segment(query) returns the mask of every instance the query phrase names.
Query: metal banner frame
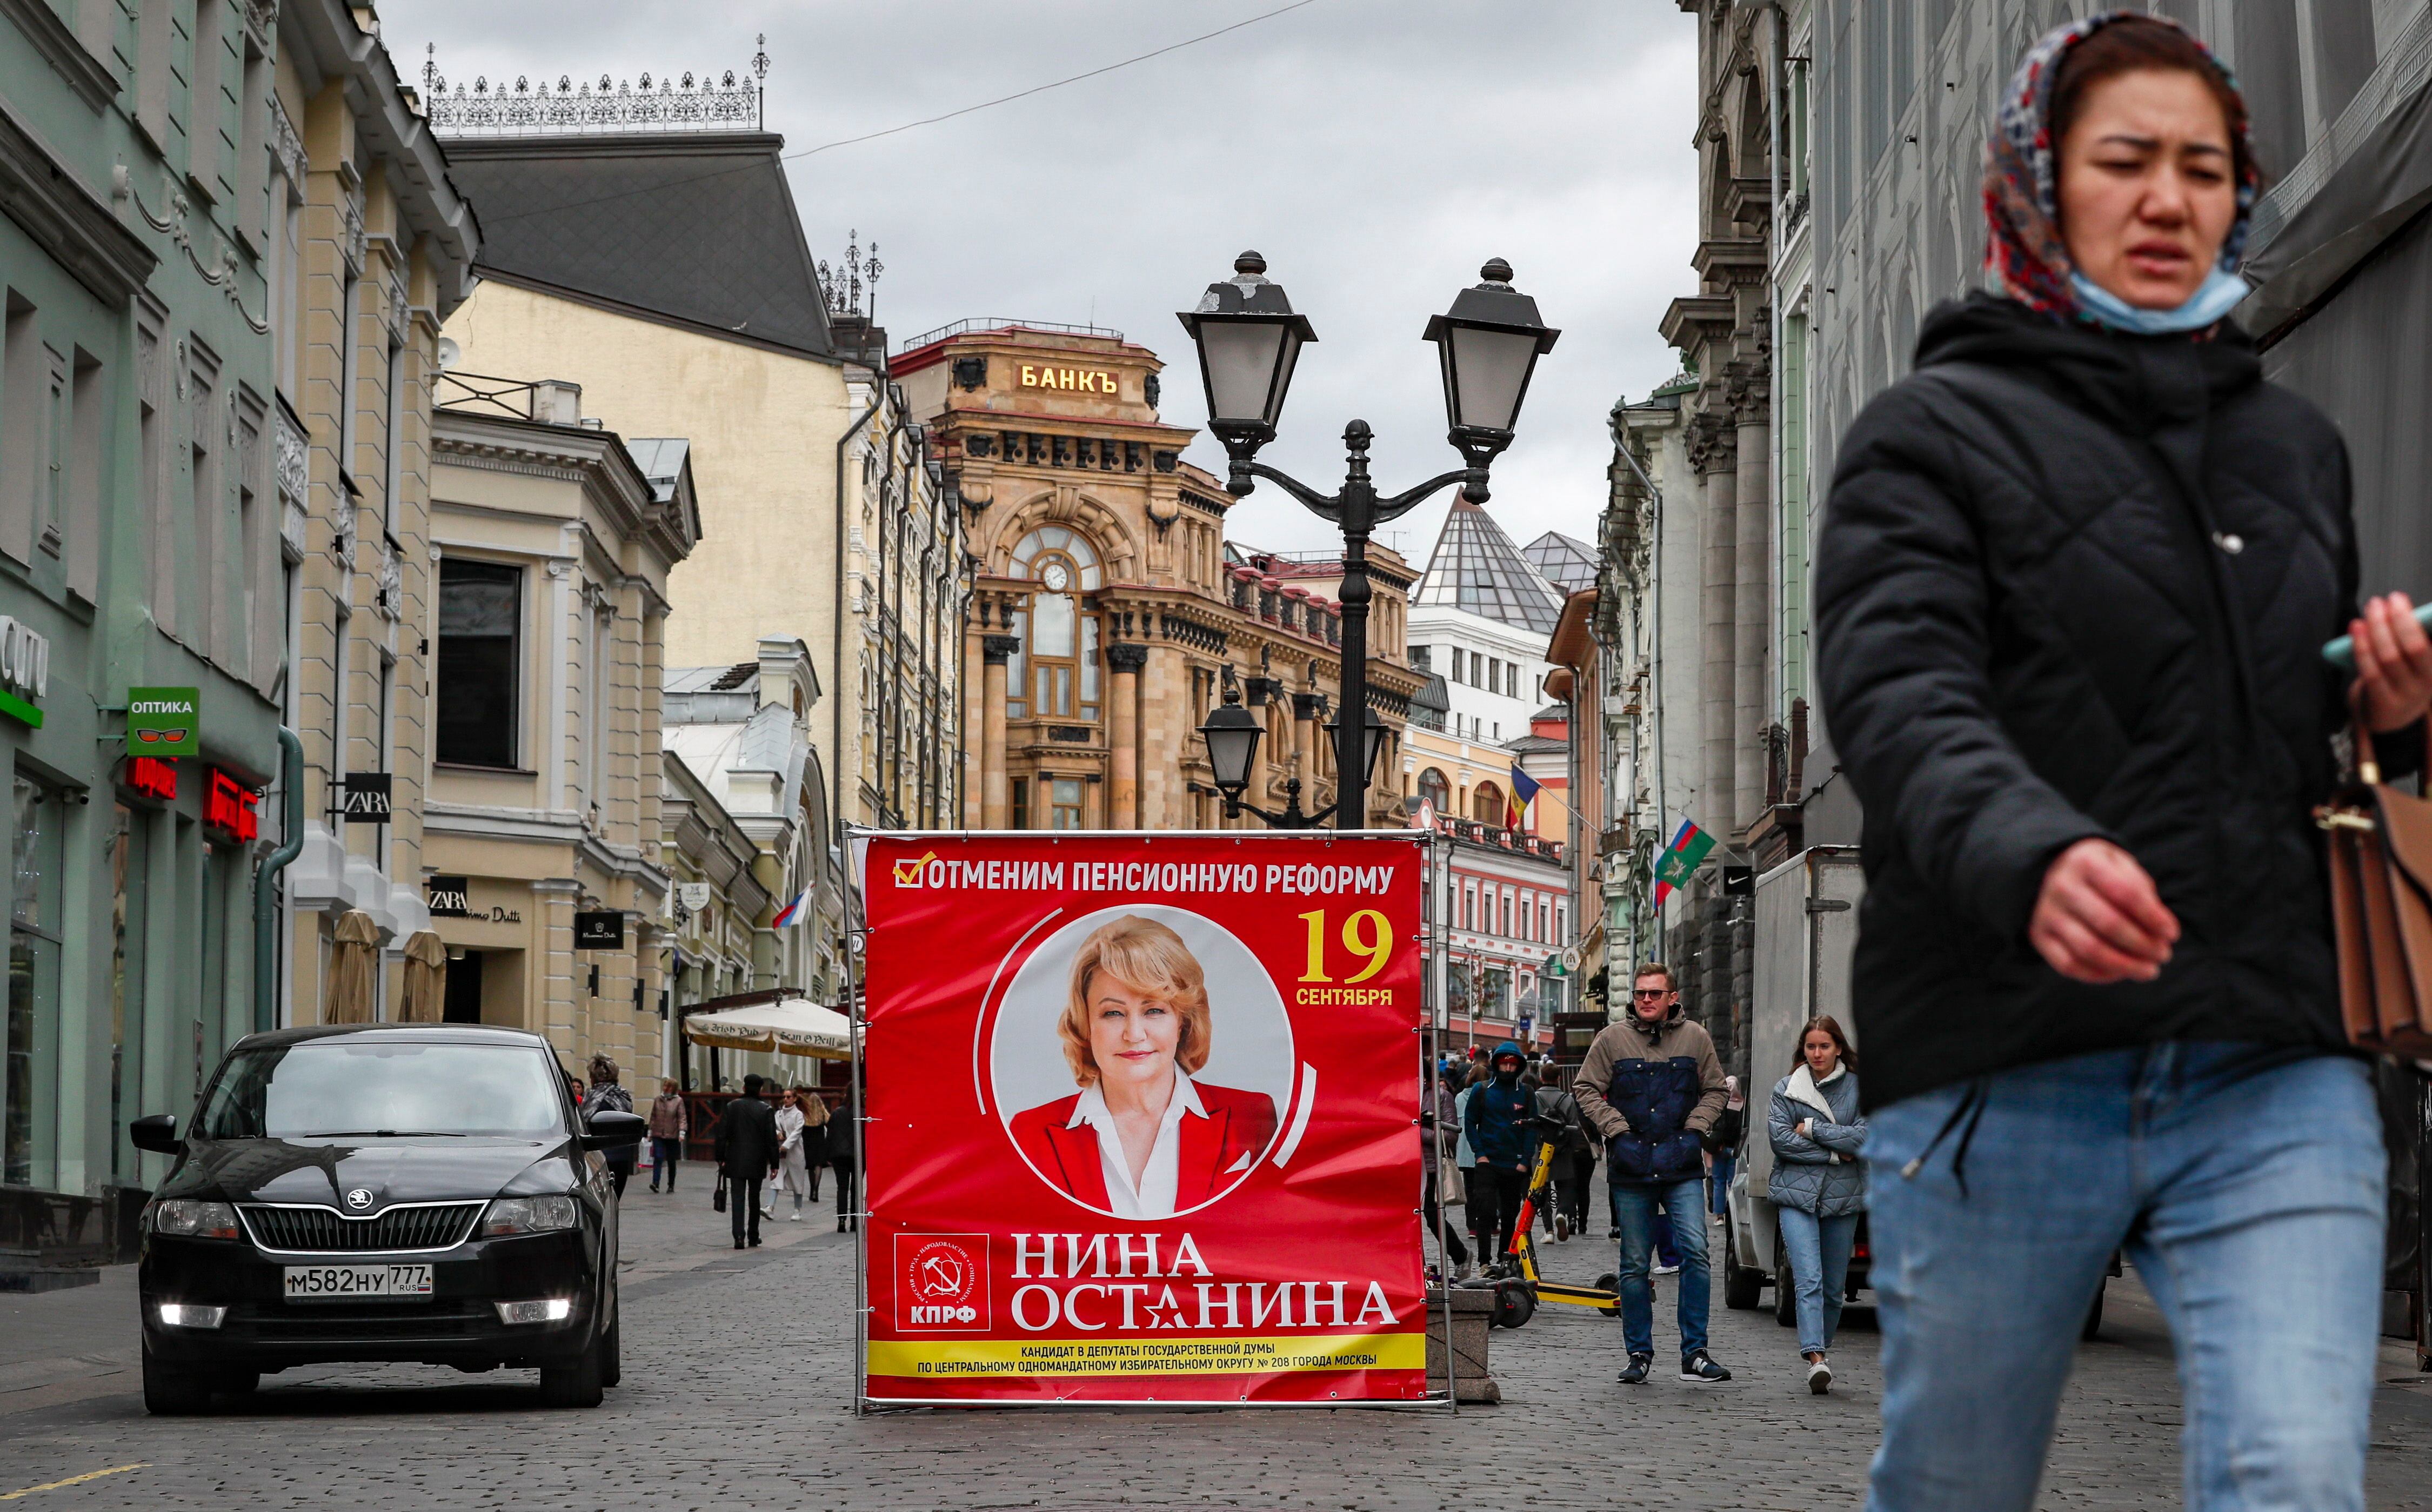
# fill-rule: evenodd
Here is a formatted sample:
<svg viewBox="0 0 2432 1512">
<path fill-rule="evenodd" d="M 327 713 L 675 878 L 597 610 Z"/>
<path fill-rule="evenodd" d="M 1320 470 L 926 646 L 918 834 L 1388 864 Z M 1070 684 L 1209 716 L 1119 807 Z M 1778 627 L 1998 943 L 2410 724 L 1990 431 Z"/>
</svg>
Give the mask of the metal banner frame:
<svg viewBox="0 0 2432 1512">
<path fill-rule="evenodd" d="M 984 1401 L 974 1402 L 914 1401 L 871 1397 L 868 1369 L 871 1309 L 869 1300 L 867 1138 L 862 1102 L 867 1019 L 863 975 L 868 925 L 860 882 L 870 840 L 996 837 L 1023 832 L 954 830 L 924 831 L 876 829 L 849 824 L 844 827 L 847 876 L 845 880 L 846 1000 L 853 1039 L 851 1102 L 854 1130 L 854 1391 L 851 1409 L 855 1417 L 932 1411 L 1018 1409 L 1025 1411 L 1327 1410 L 1440 1411 L 1459 1416 L 1457 1363 L 1453 1340 L 1449 1271 L 1442 1276 L 1444 1376 L 1443 1388 L 1412 1401 L 1293 1401 L 1261 1402 L 1082 1400 L 1064 1402 Z M 1432 1108 L 1436 1074 L 1429 1048 L 1444 1030 L 1444 1007 L 1438 982 L 1449 924 L 1437 908 L 1436 894 L 1447 864 L 1441 836 L 1430 831 L 1343 831 L 1342 838 L 1394 840 L 1416 847 L 1421 860 L 1421 1021 L 1412 1031 L 1418 1042 L 1420 1107 Z M 1054 839 L 1141 838 L 1152 836 L 1243 842 L 1334 835 L 1332 831 L 1065 831 L 1046 832 Z M 1424 1193 L 1436 1153 L 1431 1140 L 1423 1158 L 1416 1213 L 1424 1211 Z M 1437 1235 L 1440 1258 L 1448 1230 L 1439 1191 Z M 1422 1319 L 1427 1317 L 1424 1236 L 1421 1243 Z"/>
</svg>

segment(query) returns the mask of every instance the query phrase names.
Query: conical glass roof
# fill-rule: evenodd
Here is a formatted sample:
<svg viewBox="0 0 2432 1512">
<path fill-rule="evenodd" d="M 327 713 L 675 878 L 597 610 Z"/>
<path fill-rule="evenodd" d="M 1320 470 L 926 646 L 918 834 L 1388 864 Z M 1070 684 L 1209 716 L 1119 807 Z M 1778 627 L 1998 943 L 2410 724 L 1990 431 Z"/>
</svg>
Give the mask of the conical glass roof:
<svg viewBox="0 0 2432 1512">
<path fill-rule="evenodd" d="M 1456 500 L 1446 518 L 1413 602 L 1416 607 L 1455 607 L 1532 633 L 1549 635 L 1556 630 L 1564 595 L 1526 562 L 1503 530 L 1481 507 Z"/>
<path fill-rule="evenodd" d="M 1567 593 L 1595 586 L 1597 565 L 1595 552 L 1583 543 L 1558 532 L 1549 531 L 1521 548 L 1521 556 L 1540 575 Z"/>
</svg>

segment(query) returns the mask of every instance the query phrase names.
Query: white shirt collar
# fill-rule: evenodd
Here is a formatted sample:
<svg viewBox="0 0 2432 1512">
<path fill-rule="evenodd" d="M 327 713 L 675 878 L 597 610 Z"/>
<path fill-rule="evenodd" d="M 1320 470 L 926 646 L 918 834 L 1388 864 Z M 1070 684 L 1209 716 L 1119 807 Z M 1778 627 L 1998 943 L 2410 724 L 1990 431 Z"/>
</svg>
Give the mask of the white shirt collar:
<svg viewBox="0 0 2432 1512">
<path fill-rule="evenodd" d="M 1206 1118 L 1205 1107 L 1189 1074 L 1176 1066 L 1174 1091 L 1159 1122 L 1157 1137 L 1139 1186 L 1135 1188 L 1123 1151 L 1119 1130 L 1097 1082 L 1083 1090 L 1066 1127 L 1090 1126 L 1097 1133 L 1103 1173 L 1112 1214 L 1124 1218 L 1161 1218 L 1174 1216 L 1178 1187 L 1179 1124 L 1185 1114 Z"/>
</svg>

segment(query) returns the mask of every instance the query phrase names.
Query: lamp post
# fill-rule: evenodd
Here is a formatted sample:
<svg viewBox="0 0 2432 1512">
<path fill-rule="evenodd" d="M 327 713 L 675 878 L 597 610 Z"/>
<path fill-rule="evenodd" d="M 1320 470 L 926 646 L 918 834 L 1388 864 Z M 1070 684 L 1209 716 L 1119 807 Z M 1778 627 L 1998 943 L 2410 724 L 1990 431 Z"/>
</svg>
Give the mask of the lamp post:
<svg viewBox="0 0 2432 1512">
<path fill-rule="evenodd" d="M 1225 806 L 1225 817 L 1236 817 L 1244 810 L 1257 815 L 1274 829 L 1313 830 L 1334 815 L 1340 829 L 1341 801 L 1312 814 L 1301 809 L 1302 782 L 1295 777 L 1286 783 L 1287 805 L 1281 815 L 1272 814 L 1243 799 L 1258 746 L 1265 731 L 1262 723 L 1241 707 L 1240 691 L 1228 681 L 1221 702 L 1198 729 L 1208 748 L 1213 782 Z M 1384 749 L 1388 728 L 1374 709 L 1367 709 L 1364 724 L 1365 762 L 1373 764 Z M 1338 753 L 1343 748 L 1341 719 L 1326 728 L 1336 735 Z M 1338 795 L 1347 790 L 1339 779 Z"/>
<path fill-rule="evenodd" d="M 1465 463 L 1398 495 L 1380 496 L 1369 477 L 1370 426 L 1359 419 L 1346 426 L 1347 472 L 1340 491 L 1326 496 L 1256 460 L 1258 451 L 1272 439 L 1302 347 L 1318 340 L 1308 319 L 1292 311 L 1283 289 L 1263 277 L 1267 264 L 1257 252 L 1244 252 L 1235 262 L 1236 277 L 1209 285 L 1196 308 L 1178 315 L 1198 349 L 1211 431 L 1224 446 L 1229 460 L 1227 492 L 1237 498 L 1250 494 L 1260 477 L 1274 482 L 1343 533 L 1341 705 L 1363 717 L 1336 720 L 1337 800 L 1330 808 L 1337 830 L 1364 828 L 1370 760 L 1382 746 L 1381 726 L 1367 698 L 1367 625 L 1372 596 L 1365 554 L 1373 530 L 1453 483 L 1472 504 L 1487 501 L 1490 462 L 1510 445 L 1536 359 L 1552 348 L 1560 332 L 1542 326 L 1534 300 L 1511 288 L 1512 268 L 1499 258 L 1483 265 L 1480 284 L 1458 293 L 1448 312 L 1430 318 L 1423 337 L 1438 346 L 1451 443 Z M 1225 790 L 1228 815 L 1241 808 L 1237 787 Z M 1218 710 L 1202 730 L 1237 731 L 1217 721 Z"/>
</svg>

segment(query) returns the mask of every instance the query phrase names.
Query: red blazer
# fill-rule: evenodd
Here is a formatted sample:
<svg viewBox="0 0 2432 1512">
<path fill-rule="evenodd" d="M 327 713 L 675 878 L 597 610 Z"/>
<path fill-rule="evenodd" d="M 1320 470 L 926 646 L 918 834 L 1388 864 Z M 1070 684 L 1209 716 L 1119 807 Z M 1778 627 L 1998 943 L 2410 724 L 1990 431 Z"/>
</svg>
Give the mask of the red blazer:
<svg viewBox="0 0 2432 1512">
<path fill-rule="evenodd" d="M 1231 1185 L 1239 1175 L 1233 1168 L 1246 1157 L 1254 1161 L 1273 1138 L 1277 1122 L 1273 1100 L 1266 1095 L 1193 1081 L 1206 1117 L 1185 1114 L 1180 1121 L 1175 1209 L 1178 1213 L 1203 1204 Z M 1085 1205 L 1104 1212 L 1109 1204 L 1097 1132 L 1090 1124 L 1068 1127 L 1081 1095 L 1077 1094 L 1016 1114 L 1010 1126 L 1013 1139 L 1026 1159 L 1050 1184 Z"/>
</svg>

